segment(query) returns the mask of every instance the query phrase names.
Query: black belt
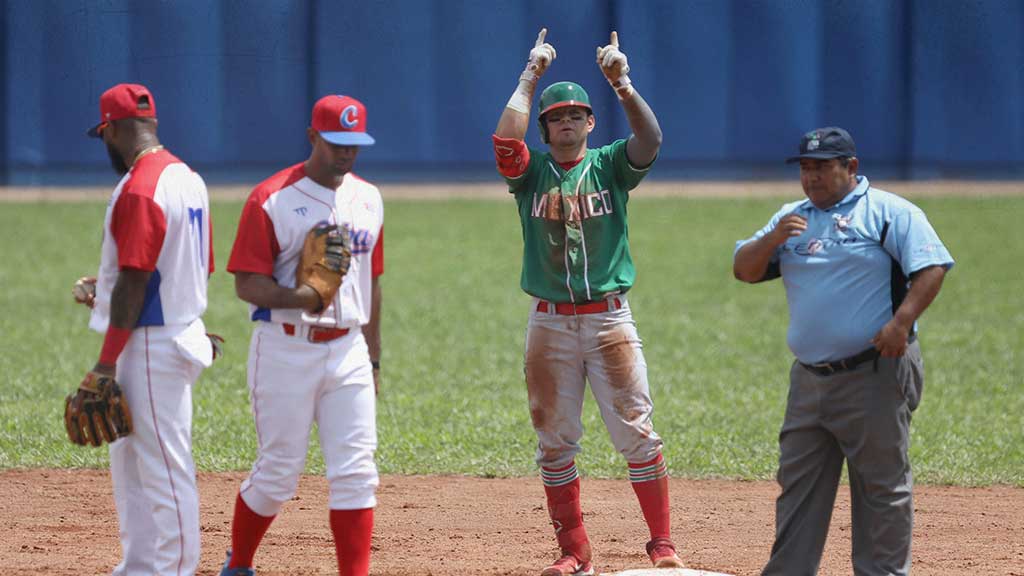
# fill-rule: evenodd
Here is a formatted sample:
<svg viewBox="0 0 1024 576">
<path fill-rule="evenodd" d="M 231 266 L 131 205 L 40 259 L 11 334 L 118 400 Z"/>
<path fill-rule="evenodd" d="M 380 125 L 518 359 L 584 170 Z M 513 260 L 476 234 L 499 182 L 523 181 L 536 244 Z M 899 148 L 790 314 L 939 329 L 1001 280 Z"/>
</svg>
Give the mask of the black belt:
<svg viewBox="0 0 1024 576">
<path fill-rule="evenodd" d="M 843 359 L 835 361 L 810 364 L 804 363 L 800 363 L 804 368 L 820 376 L 827 376 L 838 373 L 851 370 L 866 362 L 875 360 L 880 356 L 880 352 L 874 348 L 869 348 L 853 356 Z"/>
</svg>

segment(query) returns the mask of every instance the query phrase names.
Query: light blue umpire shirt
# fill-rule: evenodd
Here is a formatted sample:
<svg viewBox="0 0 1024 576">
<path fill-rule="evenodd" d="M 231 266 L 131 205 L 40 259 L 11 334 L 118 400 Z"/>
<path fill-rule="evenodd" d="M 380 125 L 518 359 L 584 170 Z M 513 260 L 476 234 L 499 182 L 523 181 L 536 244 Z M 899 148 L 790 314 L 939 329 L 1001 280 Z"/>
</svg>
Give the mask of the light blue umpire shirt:
<svg viewBox="0 0 1024 576">
<path fill-rule="evenodd" d="M 810 364 L 847 358 L 873 346 L 870 341 L 891 318 L 906 294 L 910 274 L 937 264 L 949 269 L 955 263 L 920 208 L 903 198 L 870 186 L 867 177 L 857 176 L 858 185 L 837 204 L 826 210 L 816 208 L 809 199 L 785 204 L 771 219 L 767 225 L 748 239 L 737 242 L 734 254 L 745 244 L 769 234 L 784 216 L 794 212 L 807 220 L 807 230 L 776 248 L 764 280 L 782 276 L 790 313 L 787 342 L 798 361 Z"/>
</svg>

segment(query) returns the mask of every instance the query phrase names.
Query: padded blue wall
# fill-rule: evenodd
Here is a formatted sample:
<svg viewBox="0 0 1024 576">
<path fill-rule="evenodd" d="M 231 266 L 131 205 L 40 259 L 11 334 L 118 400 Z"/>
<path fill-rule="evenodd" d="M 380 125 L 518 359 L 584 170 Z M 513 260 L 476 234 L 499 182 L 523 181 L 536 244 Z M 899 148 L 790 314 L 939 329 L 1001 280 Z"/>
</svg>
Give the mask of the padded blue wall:
<svg viewBox="0 0 1024 576">
<path fill-rule="evenodd" d="M 657 175 L 739 178 L 779 175 L 780 159 L 791 153 L 804 130 L 833 123 L 848 128 L 857 140 L 865 174 L 885 170 L 890 176 L 1024 176 L 1024 0 L 647 0 L 643 1 L 441 0 L 286 1 L 282 0 L 5 0 L 0 18 L 0 74 L 5 80 L 0 97 L 0 179 L 10 183 L 72 182 L 108 171 L 104 147 L 82 133 L 98 120 L 98 95 L 113 83 L 142 82 L 153 90 L 159 112 L 161 140 L 184 159 L 214 178 L 255 179 L 309 154 L 305 135 L 311 104 L 324 93 L 346 93 L 368 104 L 368 125 L 379 144 L 361 152 L 359 172 L 377 179 L 490 177 L 493 161 L 489 138 L 540 27 L 546 26 L 559 55 L 542 84 L 572 78 L 590 91 L 598 121 L 592 144 L 628 135 L 628 124 L 594 62 L 595 49 L 616 28 L 630 61 L 634 83 L 658 114 L 665 136 Z M 535 129 L 527 140 L 539 146 Z"/>
</svg>

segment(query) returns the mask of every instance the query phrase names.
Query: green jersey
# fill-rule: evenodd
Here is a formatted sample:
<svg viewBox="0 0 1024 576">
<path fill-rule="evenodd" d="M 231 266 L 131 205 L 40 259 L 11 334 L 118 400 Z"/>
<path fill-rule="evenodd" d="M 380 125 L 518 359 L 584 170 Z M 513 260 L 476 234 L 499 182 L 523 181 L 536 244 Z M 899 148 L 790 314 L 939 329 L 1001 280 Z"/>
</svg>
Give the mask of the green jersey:
<svg viewBox="0 0 1024 576">
<path fill-rule="evenodd" d="M 517 202 L 522 226 L 524 246 L 521 286 L 526 293 L 548 301 L 577 303 L 602 299 L 608 295 L 627 292 L 635 280 L 635 271 L 629 250 L 626 207 L 630 190 L 636 187 L 651 167 L 634 168 L 626 157 L 626 140 L 618 140 L 604 147 L 587 150 L 583 159 L 569 170 L 563 170 L 548 152 L 531 149 L 528 169 L 517 178 L 505 178 Z"/>
</svg>

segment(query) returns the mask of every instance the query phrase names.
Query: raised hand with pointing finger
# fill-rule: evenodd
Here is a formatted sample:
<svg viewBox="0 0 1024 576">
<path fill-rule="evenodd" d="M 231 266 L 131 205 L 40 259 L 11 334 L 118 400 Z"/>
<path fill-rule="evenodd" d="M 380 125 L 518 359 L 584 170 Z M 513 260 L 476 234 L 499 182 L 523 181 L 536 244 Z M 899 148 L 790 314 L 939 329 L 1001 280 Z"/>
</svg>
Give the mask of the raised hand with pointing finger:
<svg viewBox="0 0 1024 576">
<path fill-rule="evenodd" d="M 627 57 L 620 49 L 616 30 L 612 31 L 610 37 L 610 44 L 597 48 L 597 63 L 608 81 L 621 99 L 630 95 L 633 91 L 630 80 L 628 76 L 629 68 Z"/>
<path fill-rule="evenodd" d="M 542 28 L 538 35 L 534 47 L 530 50 L 527 67 L 520 78 L 535 82 L 544 74 L 551 63 L 556 57 L 556 52 L 554 48 L 551 44 L 544 42 L 547 32 L 547 28 Z"/>
<path fill-rule="evenodd" d="M 527 64 L 520 76 L 517 87 L 506 105 L 506 111 L 500 121 L 496 134 L 501 137 L 510 137 L 521 140 L 525 135 L 528 124 L 529 109 L 538 81 L 556 57 L 556 52 L 553 46 L 545 41 L 547 29 L 543 27 L 537 35 L 534 47 L 530 50 Z M 507 145 L 502 144 L 503 148 L 508 149 Z"/>
<path fill-rule="evenodd" d="M 543 576 L 577 576 L 594 574 L 594 553 L 584 523 L 581 501 L 581 480 L 574 464 L 584 392 L 590 386 L 603 414 L 613 414 L 606 422 L 611 441 L 621 454 L 650 537 L 643 547 L 654 568 L 683 568 L 672 538 L 667 464 L 662 454 L 663 441 L 645 416 L 653 411 L 646 363 L 626 295 L 636 276 L 629 248 L 626 202 L 654 165 L 663 137 L 652 109 L 629 81 L 627 57 L 620 51 L 617 32 L 610 32 L 610 43 L 597 49 L 597 63 L 617 94 L 629 129 L 608 144 L 589 146 L 597 122 L 588 91 L 569 79 L 545 84 L 535 104 L 532 99 L 539 80 L 557 55 L 546 39 L 547 29 L 540 29 L 515 91 L 501 112 L 492 140 L 497 170 L 517 204 L 522 232 L 522 290 L 533 297 L 525 336 L 524 373 L 532 423 L 538 440 L 536 456 L 559 555 L 539 573 Z M 529 147 L 525 140 L 533 113 L 543 147 Z M 610 353 L 594 353 L 609 348 L 608 334 L 615 340 Z"/>
</svg>

